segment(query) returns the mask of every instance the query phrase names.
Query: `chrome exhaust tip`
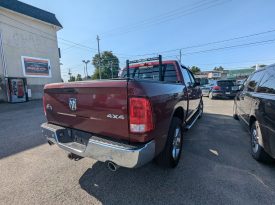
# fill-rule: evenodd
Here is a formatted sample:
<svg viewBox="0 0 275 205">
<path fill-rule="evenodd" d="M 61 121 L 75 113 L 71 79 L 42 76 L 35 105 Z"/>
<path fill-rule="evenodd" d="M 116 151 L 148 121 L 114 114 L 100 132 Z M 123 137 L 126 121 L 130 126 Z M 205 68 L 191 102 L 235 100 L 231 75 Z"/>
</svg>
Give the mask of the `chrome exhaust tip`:
<svg viewBox="0 0 275 205">
<path fill-rule="evenodd" d="M 54 143 L 49 140 L 48 139 L 48 143 L 50 146 L 54 144 Z"/>
<path fill-rule="evenodd" d="M 110 171 L 114 172 L 118 170 L 119 168 L 119 166 L 113 162 L 109 161 L 107 163 L 107 167 Z"/>
<path fill-rule="evenodd" d="M 70 160 L 78 161 L 82 159 L 83 157 L 80 156 L 73 153 L 70 153 L 67 155 Z"/>
</svg>

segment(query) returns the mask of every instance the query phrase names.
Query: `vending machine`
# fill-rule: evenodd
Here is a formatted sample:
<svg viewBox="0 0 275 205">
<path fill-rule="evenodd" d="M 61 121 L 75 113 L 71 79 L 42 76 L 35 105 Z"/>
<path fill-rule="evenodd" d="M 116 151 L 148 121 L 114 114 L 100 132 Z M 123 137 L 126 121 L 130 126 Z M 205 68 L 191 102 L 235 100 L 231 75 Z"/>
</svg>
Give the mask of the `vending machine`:
<svg viewBox="0 0 275 205">
<path fill-rule="evenodd" d="M 8 101 L 12 103 L 24 102 L 28 101 L 27 88 L 26 78 L 19 78 L 10 77 L 6 78 L 7 87 Z"/>
</svg>

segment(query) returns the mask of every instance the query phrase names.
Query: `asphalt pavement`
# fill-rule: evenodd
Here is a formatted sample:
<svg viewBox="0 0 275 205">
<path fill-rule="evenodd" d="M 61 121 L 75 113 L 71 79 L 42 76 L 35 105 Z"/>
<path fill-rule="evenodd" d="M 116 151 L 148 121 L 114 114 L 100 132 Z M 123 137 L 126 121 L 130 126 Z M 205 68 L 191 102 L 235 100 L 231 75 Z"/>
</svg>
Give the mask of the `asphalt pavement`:
<svg viewBox="0 0 275 205">
<path fill-rule="evenodd" d="M 236 121 L 232 117 L 233 100 L 211 100 L 204 98 L 205 110 L 203 117 L 195 124 L 193 128 L 184 134 L 184 148 L 181 160 L 177 168 L 169 170 L 161 168 L 152 162 L 145 166 L 137 169 L 120 168 L 117 172 L 111 172 L 107 169 L 105 164 L 86 158 L 79 161 L 72 161 L 68 159 L 66 153 L 55 146 L 49 146 L 41 135 L 40 124 L 45 121 L 41 101 L 34 101 L 22 104 L 0 104 L 0 204 L 117 204 L 258 204 L 275 204 L 275 163 L 263 164 L 256 161 L 250 156 L 249 141 L 249 136 L 246 130 Z"/>
</svg>

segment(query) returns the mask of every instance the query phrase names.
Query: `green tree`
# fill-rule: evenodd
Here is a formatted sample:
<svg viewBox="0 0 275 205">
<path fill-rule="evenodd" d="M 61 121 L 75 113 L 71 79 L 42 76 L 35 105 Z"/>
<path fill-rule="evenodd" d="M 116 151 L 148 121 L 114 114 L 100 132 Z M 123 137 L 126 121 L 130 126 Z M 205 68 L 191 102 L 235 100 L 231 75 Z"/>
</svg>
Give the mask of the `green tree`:
<svg viewBox="0 0 275 205">
<path fill-rule="evenodd" d="M 212 70 L 217 71 L 223 71 L 225 69 L 221 66 L 217 67 L 213 67 L 215 68 Z"/>
<path fill-rule="evenodd" d="M 68 81 L 68 82 L 72 82 L 76 81 L 76 80 L 75 76 L 73 76 L 71 75 Z"/>
<path fill-rule="evenodd" d="M 76 79 L 76 81 L 82 81 L 83 80 L 80 74 L 77 74 Z"/>
<path fill-rule="evenodd" d="M 100 67 L 101 74 L 101 78 L 104 79 L 109 79 L 113 77 L 114 78 L 116 78 L 118 76 L 119 68 L 119 61 L 117 57 L 110 51 L 105 51 L 101 54 L 101 58 L 100 59 L 98 54 L 97 54 L 93 57 L 92 62 L 95 68 L 94 74 L 92 75 L 92 79 L 98 79 L 100 78 L 99 67 Z"/>
<path fill-rule="evenodd" d="M 190 70 L 194 75 L 200 73 L 201 71 L 201 69 L 200 68 L 196 66 L 191 66 L 193 67 L 189 68 Z"/>
</svg>

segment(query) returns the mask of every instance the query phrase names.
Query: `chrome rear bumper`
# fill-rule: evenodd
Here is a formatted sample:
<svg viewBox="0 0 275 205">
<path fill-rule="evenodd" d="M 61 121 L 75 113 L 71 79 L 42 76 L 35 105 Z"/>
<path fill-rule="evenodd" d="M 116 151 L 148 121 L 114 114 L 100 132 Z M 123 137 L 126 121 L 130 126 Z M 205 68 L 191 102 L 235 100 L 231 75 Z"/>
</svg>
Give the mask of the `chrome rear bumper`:
<svg viewBox="0 0 275 205">
<path fill-rule="evenodd" d="M 80 156 L 83 157 L 89 157 L 97 160 L 102 162 L 111 161 L 122 167 L 134 168 L 139 167 L 147 163 L 153 159 L 155 155 L 155 142 L 154 140 L 142 145 L 134 146 L 123 144 L 112 143 L 112 141 L 106 140 L 101 140 L 97 137 L 93 138 L 93 137 L 90 138 L 86 145 L 73 142 L 60 143 L 59 137 L 62 137 L 67 130 L 66 128 L 48 123 L 43 123 L 41 126 L 43 135 L 49 141 L 58 145 L 62 149 Z"/>
</svg>

